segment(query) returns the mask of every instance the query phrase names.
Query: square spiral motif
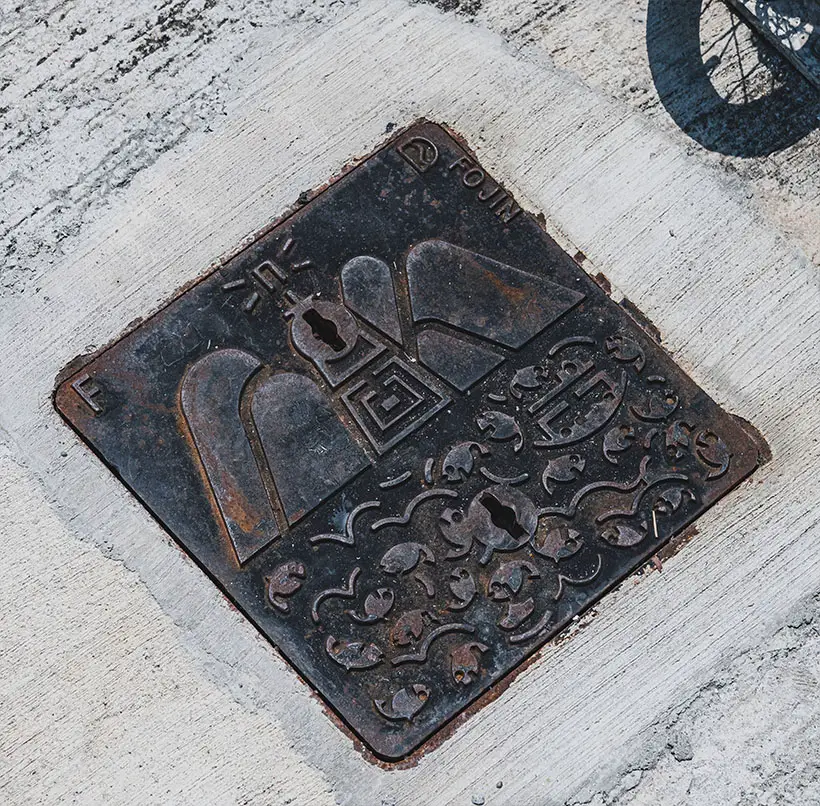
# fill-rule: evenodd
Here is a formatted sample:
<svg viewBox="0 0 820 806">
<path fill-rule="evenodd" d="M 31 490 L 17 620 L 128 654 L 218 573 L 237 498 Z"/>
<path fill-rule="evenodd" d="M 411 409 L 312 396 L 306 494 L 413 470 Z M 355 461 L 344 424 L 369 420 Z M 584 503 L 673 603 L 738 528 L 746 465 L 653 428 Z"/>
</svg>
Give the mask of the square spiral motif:
<svg viewBox="0 0 820 806">
<path fill-rule="evenodd" d="M 586 275 L 459 143 L 435 124 L 422 123 L 408 129 L 126 336 L 61 379 L 56 396 L 57 409 L 245 614 L 278 648 L 376 755 L 387 760 L 402 759 L 472 703 L 758 466 L 758 444 L 748 428 L 724 412 L 678 368 L 651 337 Z"/>
<path fill-rule="evenodd" d="M 342 398 L 354 419 L 375 449 L 381 454 L 409 435 L 451 401 L 445 391 L 436 391 L 441 386 L 431 378 L 426 379 L 401 359 L 393 357 L 386 363 L 376 368 L 367 378 L 357 382 Z"/>
</svg>

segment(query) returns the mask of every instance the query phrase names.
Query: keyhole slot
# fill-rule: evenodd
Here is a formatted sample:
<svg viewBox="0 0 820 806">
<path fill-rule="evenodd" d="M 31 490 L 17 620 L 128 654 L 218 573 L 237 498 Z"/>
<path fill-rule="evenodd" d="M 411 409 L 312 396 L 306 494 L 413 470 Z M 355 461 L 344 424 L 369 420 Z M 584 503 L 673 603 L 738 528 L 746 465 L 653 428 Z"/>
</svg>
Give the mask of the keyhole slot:
<svg viewBox="0 0 820 806">
<path fill-rule="evenodd" d="M 336 324 L 334 321 L 323 316 L 316 309 L 310 308 L 303 313 L 303 319 L 310 327 L 314 338 L 330 347 L 334 352 L 339 353 L 344 351 L 347 345 L 340 335 Z"/>
<path fill-rule="evenodd" d="M 496 527 L 505 531 L 516 541 L 526 536 L 527 532 L 518 521 L 517 516 L 514 509 L 498 500 L 495 496 L 490 493 L 484 493 L 479 500 L 482 505 L 489 512 L 492 522 Z"/>
</svg>

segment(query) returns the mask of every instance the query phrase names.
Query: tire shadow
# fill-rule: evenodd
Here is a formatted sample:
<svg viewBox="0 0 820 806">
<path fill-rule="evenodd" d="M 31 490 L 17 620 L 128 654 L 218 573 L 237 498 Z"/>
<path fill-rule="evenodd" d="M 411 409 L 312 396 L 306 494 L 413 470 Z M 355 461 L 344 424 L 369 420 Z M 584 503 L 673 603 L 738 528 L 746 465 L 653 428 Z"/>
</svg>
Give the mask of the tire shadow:
<svg viewBox="0 0 820 806">
<path fill-rule="evenodd" d="M 646 40 L 650 70 L 662 104 L 678 126 L 689 136 L 708 150 L 739 157 L 757 157 L 766 156 L 791 146 L 820 126 L 820 94 L 776 51 L 754 34 L 760 63 L 771 71 L 775 79 L 770 93 L 749 99 L 743 85 L 743 102 L 736 102 L 725 99 L 715 87 L 711 76 L 721 57 L 715 55 L 704 61 L 701 46 L 701 20 L 710 0 L 648 0 Z M 744 24 L 732 10 L 730 28 L 719 38 L 737 38 L 737 28 Z M 744 74 L 742 65 L 738 65 L 741 85 L 748 80 L 749 73 Z"/>
</svg>

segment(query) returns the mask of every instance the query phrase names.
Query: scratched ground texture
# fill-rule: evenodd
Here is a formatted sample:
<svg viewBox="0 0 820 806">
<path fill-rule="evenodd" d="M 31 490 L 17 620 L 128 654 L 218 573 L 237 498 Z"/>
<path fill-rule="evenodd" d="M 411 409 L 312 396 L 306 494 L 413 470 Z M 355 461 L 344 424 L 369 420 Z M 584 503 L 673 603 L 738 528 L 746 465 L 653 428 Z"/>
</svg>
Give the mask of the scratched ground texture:
<svg viewBox="0 0 820 806">
<path fill-rule="evenodd" d="M 819 804 L 820 564 L 817 558 L 820 360 L 817 96 L 718 3 L 619 2 L 390 2 L 12 3 L 0 1 L 0 504 L 3 542 L 0 635 L 0 801 L 12 803 L 295 803 L 379 806 L 418 804 Z M 549 232 L 593 274 L 601 272 L 654 322 L 675 362 L 721 406 L 756 425 L 773 458 L 697 521 L 697 532 L 679 552 L 629 578 L 559 641 L 548 645 L 503 693 L 408 767 L 375 765 L 329 717 L 323 705 L 65 424 L 51 405 L 54 377 L 74 356 L 101 348 L 345 165 L 419 116 L 444 122 L 462 134 L 483 165 L 530 211 L 544 214 Z"/>
</svg>

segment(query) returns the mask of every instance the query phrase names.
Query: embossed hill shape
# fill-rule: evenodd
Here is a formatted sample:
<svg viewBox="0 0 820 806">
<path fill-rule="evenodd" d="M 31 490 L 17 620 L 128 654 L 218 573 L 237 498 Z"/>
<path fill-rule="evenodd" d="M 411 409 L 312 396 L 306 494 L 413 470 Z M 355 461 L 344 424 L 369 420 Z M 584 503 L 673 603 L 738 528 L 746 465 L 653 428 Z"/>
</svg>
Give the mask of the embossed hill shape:
<svg viewBox="0 0 820 806">
<path fill-rule="evenodd" d="M 264 365 L 258 357 L 241 350 L 225 348 L 207 354 L 189 368 L 181 388 L 181 405 L 238 560 L 243 564 L 281 534 L 254 458 L 252 443 L 258 441 L 288 525 L 292 526 L 366 467 L 369 461 L 316 382 L 299 373 L 274 373 L 257 384 L 250 381 Z M 332 388 L 345 387 L 341 400 L 376 451 L 383 453 L 413 432 L 450 402 L 444 390 L 436 388 L 435 380 L 409 365 L 390 343 L 363 328 L 360 319 L 397 344 L 403 342 L 391 268 L 380 258 L 359 255 L 341 267 L 340 282 L 345 304 L 306 298 L 287 311 L 293 344 L 299 353 L 312 362 Z M 436 322 L 416 334 L 419 362 L 462 393 L 505 361 L 507 353 L 489 345 L 518 349 L 583 298 L 581 294 L 482 255 L 436 239 L 417 244 L 406 257 L 409 294 L 414 323 Z M 240 418 L 241 398 L 249 393 L 256 436 L 248 433 Z M 489 343 L 468 342 L 458 331 L 469 333 Z"/>
<path fill-rule="evenodd" d="M 581 301 L 584 295 L 559 284 L 443 240 L 435 239 L 419 243 L 409 251 L 406 261 L 409 300 L 414 323 L 428 326 L 416 335 L 419 361 L 459 391 L 465 391 L 502 363 L 506 356 L 492 348 L 492 344 L 516 351 Z M 396 295 L 390 268 L 383 260 L 370 256 L 352 258 L 341 270 L 341 283 L 346 306 L 369 324 L 398 343 L 402 342 Z M 465 332 L 491 344 L 482 345 L 464 338 Z"/>
<path fill-rule="evenodd" d="M 437 321 L 513 349 L 518 349 L 582 300 L 583 294 L 490 258 L 440 240 L 429 240 L 416 245 L 407 256 L 407 274 L 413 318 L 415 322 Z"/>
</svg>

